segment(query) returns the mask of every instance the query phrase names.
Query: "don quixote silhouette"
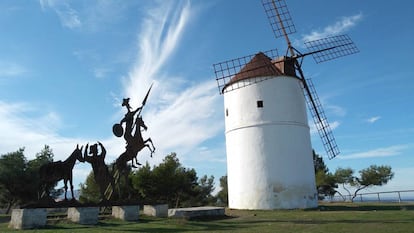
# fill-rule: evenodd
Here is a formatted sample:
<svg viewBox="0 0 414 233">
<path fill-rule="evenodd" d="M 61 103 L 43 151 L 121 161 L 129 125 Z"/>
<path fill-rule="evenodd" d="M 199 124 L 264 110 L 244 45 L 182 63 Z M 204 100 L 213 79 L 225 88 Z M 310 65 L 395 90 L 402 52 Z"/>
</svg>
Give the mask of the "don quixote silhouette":
<svg viewBox="0 0 414 233">
<path fill-rule="evenodd" d="M 141 115 L 141 113 L 147 101 L 152 85 L 151 85 L 144 98 L 141 106 L 133 111 L 128 98 L 123 99 L 122 105 L 127 111 L 119 123 L 114 124 L 112 128 L 114 136 L 123 137 L 126 143 L 125 150 L 114 162 L 112 167 L 108 167 L 105 162 L 107 152 L 103 144 L 99 142 L 89 146 L 89 142 L 85 147 L 77 145 L 75 149 L 69 157 L 64 161 L 56 161 L 47 163 L 41 166 L 39 170 L 39 174 L 41 185 L 39 199 L 25 207 L 59 207 L 82 206 L 98 205 L 99 206 L 107 206 L 115 203 L 119 204 L 120 200 L 114 200 L 113 195 L 115 187 L 118 187 L 118 197 L 121 197 L 121 193 L 126 191 L 128 193 L 131 188 L 127 178 L 131 167 L 136 168 L 141 165 L 138 161 L 138 154 L 143 148 L 148 147 L 151 158 L 155 150 L 151 137 L 143 140 L 142 131 L 148 129 Z M 101 201 L 98 203 L 81 203 L 76 200 L 73 188 L 73 171 L 76 161 L 83 162 L 87 162 L 91 164 L 95 181 L 99 187 Z M 60 201 L 53 200 L 50 196 L 50 191 L 60 180 L 63 180 L 64 186 L 64 200 Z M 121 190 L 120 183 L 121 177 L 124 177 L 127 190 Z M 67 191 L 70 186 L 71 193 L 71 199 L 68 199 Z M 127 165 L 131 160 L 131 166 Z"/>
</svg>

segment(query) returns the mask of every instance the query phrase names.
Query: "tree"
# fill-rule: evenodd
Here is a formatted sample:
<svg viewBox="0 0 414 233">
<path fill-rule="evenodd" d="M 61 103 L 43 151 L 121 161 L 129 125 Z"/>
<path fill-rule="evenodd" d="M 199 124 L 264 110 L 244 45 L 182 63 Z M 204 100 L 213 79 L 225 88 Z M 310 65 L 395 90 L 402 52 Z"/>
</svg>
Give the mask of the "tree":
<svg viewBox="0 0 414 233">
<path fill-rule="evenodd" d="M 394 175 L 390 166 L 383 166 L 371 165 L 369 168 L 363 169 L 359 171 L 360 177 L 361 178 L 355 177 L 355 178 L 352 184 L 352 185 L 356 187 L 356 189 L 353 196 L 352 197 L 352 201 L 353 201 L 359 191 L 368 187 L 375 186 L 381 186 L 388 183 L 393 177 Z"/>
<path fill-rule="evenodd" d="M 57 185 L 57 182 L 47 187 L 42 187 L 43 185 L 41 182 L 40 177 L 39 170 L 41 166 L 47 163 L 53 162 L 54 155 L 52 149 L 46 144 L 41 151 L 36 154 L 35 159 L 28 161 L 26 171 L 26 175 L 30 181 L 27 188 L 30 190 L 31 195 L 30 199 L 35 200 L 39 199 L 42 194 L 43 189 L 48 189 L 51 194 L 52 198 L 55 198 L 61 194 L 63 190 L 55 190 L 55 186 Z"/>
<path fill-rule="evenodd" d="M 223 176 L 222 176 L 219 181 L 220 181 L 220 186 L 221 190 L 217 193 L 217 200 L 219 204 L 224 206 L 228 206 L 228 188 L 227 179 L 227 175 Z"/>
<path fill-rule="evenodd" d="M 80 183 L 80 192 L 79 201 L 82 203 L 98 203 L 102 201 L 100 191 L 100 186 L 96 182 L 93 170 L 88 175 L 84 183 Z M 110 200 L 116 201 L 119 200 L 126 200 L 138 195 L 137 191 L 132 189 L 131 184 L 130 185 L 132 172 L 131 166 L 127 166 L 126 171 L 129 174 L 127 182 L 126 180 L 121 178 L 115 186 L 110 198 Z M 108 167 L 110 174 L 113 174 L 113 169 L 114 165 L 112 162 Z"/>
<path fill-rule="evenodd" d="M 344 168 L 338 167 L 340 168 L 337 168 L 334 174 L 334 177 L 335 179 L 338 184 L 342 184 L 343 189 L 348 192 L 349 197 L 351 197 L 351 194 L 350 190 L 346 187 L 346 185 L 350 185 L 354 183 L 354 175 L 353 177 L 354 170 L 350 168 Z M 345 201 L 346 199 L 339 191 L 338 193 L 344 200 Z"/>
<path fill-rule="evenodd" d="M 369 187 L 376 186 L 381 186 L 388 183 L 392 179 L 394 175 L 390 166 L 384 166 L 371 165 L 370 167 L 363 169 L 359 171 L 360 177 L 353 176 L 354 171 L 350 168 L 344 169 L 338 168 L 335 173 L 335 178 L 338 183 L 342 184 L 345 190 L 349 193 L 350 197 L 350 201 L 353 202 L 359 191 Z M 356 188 L 353 194 L 344 186 L 348 185 Z"/>
<path fill-rule="evenodd" d="M 41 191 L 41 183 L 39 177 L 39 169 L 42 164 L 53 161 L 53 154 L 52 150 L 49 146 L 45 145 L 45 147 L 37 154 L 35 159 L 28 161 L 24 155 L 24 148 L 21 148 L 15 152 L 8 153 L 0 157 L 0 204 L 6 206 L 6 211 L 9 212 L 12 206 L 26 204 L 38 200 L 39 196 L 39 191 Z M 53 192 L 57 195 L 58 195 L 58 192 Z M 55 187 L 50 187 L 48 188 L 52 189 Z"/>
<path fill-rule="evenodd" d="M 193 194 L 193 188 L 197 183 L 197 176 L 195 170 L 182 167 L 176 154 L 172 153 L 164 158 L 162 163 L 150 170 L 148 164 L 143 168 L 133 173 L 132 180 L 133 187 L 144 197 L 146 201 L 168 203 L 169 206 L 174 207 L 182 206 L 181 202 L 189 199 Z"/>
<path fill-rule="evenodd" d="M 330 173 L 328 168 L 324 162 L 322 157 L 320 155 L 316 154 L 314 150 L 313 151 L 313 157 L 315 176 L 316 186 L 318 194 L 318 199 L 321 200 L 325 198 L 327 196 L 332 197 L 338 191 L 334 190 L 338 187 L 334 175 Z"/>
<path fill-rule="evenodd" d="M 151 169 L 148 163 L 144 166 L 134 172 L 132 176 L 132 182 L 133 186 L 138 192 L 143 201 L 149 203 L 166 203 L 171 207 L 185 207 L 197 205 L 203 205 L 215 201 L 215 200 L 211 193 L 214 189 L 214 176 L 204 176 L 200 179 L 198 179 L 196 171 L 193 169 L 184 168 L 179 161 L 178 157 L 174 152 L 164 157 L 163 162 Z"/>
<path fill-rule="evenodd" d="M 27 194 L 26 189 L 27 181 L 25 176 L 26 164 L 26 159 L 24 155 L 24 148 L 20 148 L 19 150 L 5 154 L 0 157 L 0 201 L 2 205 L 6 205 L 6 213 L 8 213 L 13 206 L 22 202 L 22 200 L 27 200 L 26 196 Z"/>
<path fill-rule="evenodd" d="M 93 171 L 91 171 L 88 175 L 85 181 L 85 183 L 81 183 L 80 186 L 80 192 L 79 201 L 82 203 L 86 203 L 90 202 L 97 203 L 100 201 L 100 191 L 99 187 L 96 183 L 94 177 Z"/>
<path fill-rule="evenodd" d="M 134 188 L 138 193 L 138 194 L 143 201 L 148 203 L 152 203 L 156 202 L 156 197 L 154 196 L 156 192 L 157 187 L 157 183 L 153 174 L 150 166 L 148 162 L 146 162 L 146 164 L 132 174 L 132 183 Z"/>
<path fill-rule="evenodd" d="M 183 205 L 192 206 L 199 206 L 212 205 L 216 204 L 217 200 L 217 198 L 211 194 L 215 190 L 214 185 L 214 176 L 209 176 L 205 175 L 198 180 L 198 184 L 194 186 L 193 191 L 196 194 L 192 196 L 191 195 L 189 200 Z"/>
</svg>

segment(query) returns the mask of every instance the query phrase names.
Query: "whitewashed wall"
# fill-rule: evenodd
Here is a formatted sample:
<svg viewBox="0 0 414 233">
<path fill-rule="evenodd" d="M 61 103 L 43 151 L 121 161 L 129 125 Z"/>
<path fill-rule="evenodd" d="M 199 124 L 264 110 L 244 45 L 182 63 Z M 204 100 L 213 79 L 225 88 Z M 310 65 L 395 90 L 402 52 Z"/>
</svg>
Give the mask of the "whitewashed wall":
<svg viewBox="0 0 414 233">
<path fill-rule="evenodd" d="M 317 206 L 317 197 L 310 139 L 310 135 L 301 83 L 297 78 L 285 76 L 279 76 L 224 93 L 225 120 L 228 179 L 229 207 L 236 209 L 284 209 L 309 208 Z M 257 101 L 263 101 L 263 108 L 257 107 Z M 242 80 L 241 82 L 249 82 L 249 80 Z"/>
</svg>

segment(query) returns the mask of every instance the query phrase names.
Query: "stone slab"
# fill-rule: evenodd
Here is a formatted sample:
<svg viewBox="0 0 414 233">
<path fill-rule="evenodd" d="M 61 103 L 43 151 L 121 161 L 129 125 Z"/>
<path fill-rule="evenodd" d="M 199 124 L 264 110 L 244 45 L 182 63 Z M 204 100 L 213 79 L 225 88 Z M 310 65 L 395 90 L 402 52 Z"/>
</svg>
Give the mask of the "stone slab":
<svg viewBox="0 0 414 233">
<path fill-rule="evenodd" d="M 224 216 L 225 214 L 225 208 L 223 207 L 217 207 L 207 206 L 205 207 L 197 207 L 185 208 L 169 209 L 168 212 L 168 217 L 177 218 L 192 218 L 196 217 L 217 216 Z"/>
<path fill-rule="evenodd" d="M 139 206 L 135 205 L 130 205 L 132 206 L 113 206 L 112 209 L 112 216 L 119 219 L 126 221 L 138 221 L 139 219 Z"/>
<path fill-rule="evenodd" d="M 9 224 L 9 228 L 18 229 L 30 229 L 42 227 L 46 225 L 47 219 L 47 212 L 45 208 L 39 208 L 37 209 L 13 209 L 12 211 L 11 220 Z"/>
<path fill-rule="evenodd" d="M 69 207 L 67 211 L 68 219 L 73 222 L 85 225 L 94 225 L 98 223 L 99 207 Z"/>
<path fill-rule="evenodd" d="M 168 217 L 168 204 L 160 204 L 158 205 L 144 205 L 143 210 L 144 215 L 158 217 L 165 218 L 163 217 Z"/>
</svg>

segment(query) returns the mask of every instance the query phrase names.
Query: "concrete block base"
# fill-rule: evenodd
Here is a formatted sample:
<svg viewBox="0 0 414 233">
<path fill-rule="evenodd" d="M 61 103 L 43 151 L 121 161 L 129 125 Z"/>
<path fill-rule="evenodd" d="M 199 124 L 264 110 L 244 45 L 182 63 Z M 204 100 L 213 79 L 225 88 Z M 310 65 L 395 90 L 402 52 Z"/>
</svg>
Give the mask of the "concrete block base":
<svg viewBox="0 0 414 233">
<path fill-rule="evenodd" d="M 9 228 L 18 229 L 29 229 L 42 227 L 46 225 L 47 219 L 47 213 L 46 209 L 42 208 L 37 208 L 39 209 L 13 209 L 12 211 L 11 220 L 9 224 Z"/>
<path fill-rule="evenodd" d="M 113 206 L 112 209 L 112 215 L 115 219 L 116 218 L 126 221 L 138 221 L 139 217 L 139 206 L 135 205 L 130 205 L 132 206 Z"/>
<path fill-rule="evenodd" d="M 144 205 L 143 209 L 143 213 L 148 216 L 161 217 L 168 217 L 168 205 L 166 204 L 161 204 L 159 205 Z"/>
<path fill-rule="evenodd" d="M 94 225 L 98 223 L 99 207 L 70 207 L 67 212 L 68 214 L 68 219 L 73 222 L 86 225 Z"/>
<path fill-rule="evenodd" d="M 217 216 L 224 216 L 225 214 L 225 208 L 223 207 L 212 207 L 206 206 L 208 207 L 197 207 L 185 208 L 169 209 L 168 212 L 168 217 L 177 218 L 192 218 L 196 217 Z"/>
</svg>

